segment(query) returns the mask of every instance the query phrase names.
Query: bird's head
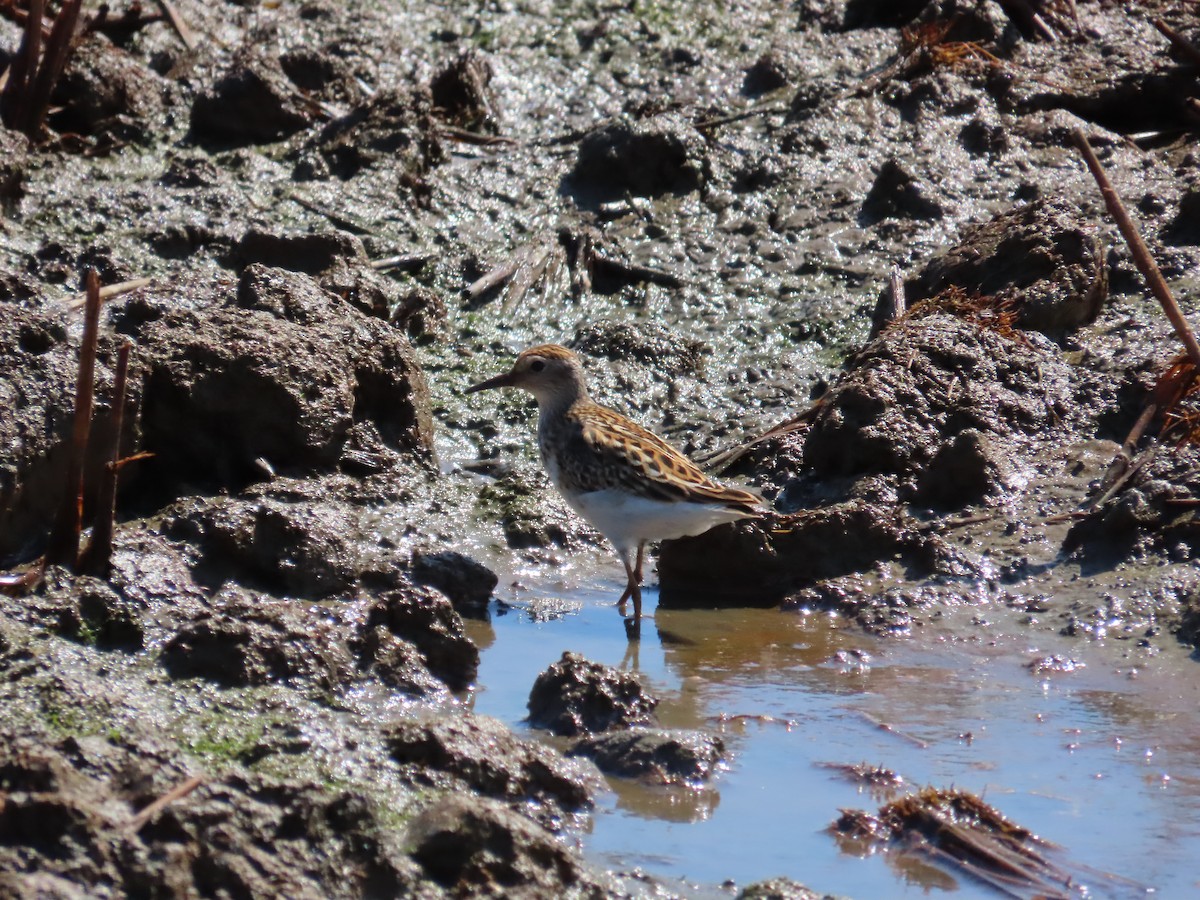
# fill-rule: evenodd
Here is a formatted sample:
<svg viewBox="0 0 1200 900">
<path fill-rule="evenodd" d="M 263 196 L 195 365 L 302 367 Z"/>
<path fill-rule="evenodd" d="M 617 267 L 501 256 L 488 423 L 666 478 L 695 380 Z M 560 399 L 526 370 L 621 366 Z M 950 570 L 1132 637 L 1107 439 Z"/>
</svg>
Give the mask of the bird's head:
<svg viewBox="0 0 1200 900">
<path fill-rule="evenodd" d="M 504 387 L 514 387 L 526 390 L 533 394 L 542 408 L 563 403 L 571 403 L 587 395 L 582 367 L 578 358 L 573 352 L 561 346 L 550 344 L 531 348 L 520 353 L 509 371 L 469 387 L 466 393 Z"/>
</svg>

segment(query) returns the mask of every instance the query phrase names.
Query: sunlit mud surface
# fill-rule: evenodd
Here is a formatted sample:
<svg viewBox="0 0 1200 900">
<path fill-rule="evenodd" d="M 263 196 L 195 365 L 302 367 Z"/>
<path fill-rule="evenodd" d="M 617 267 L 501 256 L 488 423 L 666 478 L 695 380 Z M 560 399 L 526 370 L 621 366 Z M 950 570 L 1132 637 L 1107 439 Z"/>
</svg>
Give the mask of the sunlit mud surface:
<svg viewBox="0 0 1200 900">
<path fill-rule="evenodd" d="M 489 624 L 471 623 L 483 651 L 474 708 L 520 728 L 530 683 L 567 648 L 640 675 L 662 702 L 657 713 L 665 726 L 717 730 L 731 751 L 727 770 L 710 788 L 651 788 L 611 779 L 612 794 L 601 800 L 584 849 L 608 869 L 627 872 L 635 868 L 716 894 L 725 878 L 743 884 L 780 874 L 803 880 L 815 890 L 854 896 L 997 896 L 991 890 L 928 865 L 917 856 L 891 851 L 864 860 L 827 830 L 840 808 L 868 808 L 929 783 L 968 789 L 1055 846 L 1048 854 L 1078 878 L 1075 889 L 1096 897 L 1186 896 L 1200 887 L 1193 862 L 1200 850 L 1200 691 L 1186 649 L 1170 649 L 1132 665 L 1114 663 L 1113 648 L 1013 626 L 995 640 L 969 636 L 968 618 L 1009 612 L 977 609 L 952 613 L 903 642 L 876 640 L 832 616 L 767 610 L 659 611 L 644 629 L 640 647 L 627 646 L 606 592 L 577 590 L 566 605 L 547 601 L 534 590 L 510 591 Z M 891 790 L 861 787 L 833 767 L 865 763 L 894 770 L 905 782 Z"/>
</svg>

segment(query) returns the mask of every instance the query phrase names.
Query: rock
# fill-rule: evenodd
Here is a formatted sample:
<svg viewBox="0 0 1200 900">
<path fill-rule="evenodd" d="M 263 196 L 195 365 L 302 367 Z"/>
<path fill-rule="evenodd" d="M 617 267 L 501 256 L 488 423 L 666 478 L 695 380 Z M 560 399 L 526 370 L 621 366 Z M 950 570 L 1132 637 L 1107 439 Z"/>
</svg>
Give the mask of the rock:
<svg viewBox="0 0 1200 900">
<path fill-rule="evenodd" d="M 499 721 L 483 716 L 464 715 L 426 721 L 403 721 L 394 723 L 386 728 L 385 741 L 393 759 L 400 763 L 408 778 L 418 785 L 443 787 L 458 793 L 475 792 L 498 799 L 525 803 L 550 804 L 564 811 L 575 811 L 591 806 L 593 793 L 602 788 L 602 782 L 592 767 L 564 757 L 550 748 L 536 742 L 519 740 Z M 452 776 L 459 784 L 444 783 L 441 774 Z"/>
<path fill-rule="evenodd" d="M 465 633 L 462 619 L 445 596 L 422 588 L 403 588 L 389 591 L 378 597 L 368 612 L 363 633 L 364 637 L 377 627 L 383 626 L 398 637 L 411 642 L 419 649 L 429 670 L 455 691 L 465 690 L 476 677 L 479 660 L 478 650 Z"/>
<path fill-rule="evenodd" d="M 83 38 L 71 53 L 68 64 L 53 93 L 53 100 L 58 109 L 49 119 L 57 131 L 89 135 L 107 133 L 126 139 L 133 137 L 146 139 L 149 124 L 146 120 L 157 118 L 163 110 L 166 83 L 140 61 L 100 35 L 93 33 Z"/>
<path fill-rule="evenodd" d="M 309 679 L 325 690 L 348 681 L 351 669 L 347 629 L 334 622 L 318 607 L 291 601 L 274 601 L 263 597 L 251 598 L 244 592 L 227 586 L 215 600 L 213 609 L 181 628 L 162 648 L 161 663 L 173 679 L 201 677 L 224 686 L 262 685 L 295 679 Z"/>
<path fill-rule="evenodd" d="M 724 758 L 725 748 L 721 738 L 693 731 L 672 731 L 637 729 L 627 729 L 583 738 L 571 746 L 570 754 L 590 758 L 605 774 L 637 779 L 653 784 L 698 786 L 712 780 Z"/>
<path fill-rule="evenodd" d="M 659 701 L 645 692 L 636 676 L 598 663 L 594 663 L 577 654 L 565 652 L 560 660 L 538 676 L 531 691 L 528 703 L 530 725 L 546 729 L 557 735 L 572 736 L 654 723 L 653 710 Z"/>
<path fill-rule="evenodd" d="M 433 587 L 445 594 L 460 614 L 485 612 L 498 582 L 496 574 L 480 563 L 463 554 L 453 551 L 419 552 L 413 555 L 412 576 L 417 583 Z"/>
<path fill-rule="evenodd" d="M 195 482 L 237 487 L 265 477 L 264 464 L 273 469 L 328 470 L 339 464 L 355 422 L 370 422 L 393 451 L 428 459 L 432 452 L 432 431 L 427 386 L 407 340 L 384 322 L 365 316 L 303 275 L 254 264 L 242 273 L 236 298 L 199 297 L 197 310 L 143 295 L 123 303 L 119 324 L 138 344 L 139 360 L 145 371 L 145 398 L 141 413 L 144 448 L 155 455 L 139 471 L 174 493 L 180 483 Z"/>
<path fill-rule="evenodd" d="M 359 661 L 360 670 L 377 678 L 386 685 L 418 698 L 440 702 L 449 698 L 449 692 L 445 684 L 430 672 L 425 663 L 425 658 L 417 645 L 394 634 L 384 626 L 380 625 L 368 631 L 360 640 Z"/>
<path fill-rule="evenodd" d="M 746 886 L 737 896 L 736 900 L 839 900 L 831 895 L 823 895 L 808 888 L 788 878 L 776 878 Z"/>
<path fill-rule="evenodd" d="M 425 876 L 449 891 L 453 896 L 504 895 L 508 896 L 605 898 L 613 895 L 613 887 L 598 878 L 550 832 L 524 818 L 496 800 L 449 795 L 436 800 L 410 824 L 406 837 L 414 858 L 422 866 Z"/>
<path fill-rule="evenodd" d="M 929 197 L 924 189 L 911 174 L 904 170 L 895 159 L 888 159 L 881 167 L 862 204 L 862 212 L 869 221 L 876 221 L 887 218 L 937 219 L 944 215 L 941 205 Z"/>
<path fill-rule="evenodd" d="M 999 307 L 1009 301 L 1017 307 L 1020 327 L 1044 331 L 1076 328 L 1094 321 L 1108 295 L 1108 270 L 1104 248 L 1095 229 L 1082 220 L 1080 210 L 1062 201 L 1036 201 L 1000 214 L 984 224 L 966 227 L 959 245 L 929 261 L 915 277 L 904 282 L 909 307 L 923 299 L 936 296 L 950 286 L 987 296 Z"/>
<path fill-rule="evenodd" d="M 623 119 L 603 124 L 592 131 L 581 141 L 575 164 L 567 180 L 567 185 L 577 197 L 584 196 L 596 203 L 623 198 L 627 194 L 642 197 L 655 197 L 665 194 L 685 194 L 698 189 L 701 183 L 703 141 L 692 125 L 678 116 L 664 114 L 651 119 L 635 121 Z"/>
<path fill-rule="evenodd" d="M 348 114 L 328 123 L 298 151 L 295 174 L 298 180 L 324 179 L 332 176 L 347 181 L 376 163 L 387 160 L 389 172 L 399 169 L 409 179 L 418 179 L 446 158 L 437 135 L 431 96 L 427 90 L 414 89 L 409 91 L 382 90 L 358 105 Z"/>
<path fill-rule="evenodd" d="M 247 46 L 241 50 L 225 72 L 207 89 L 196 95 L 191 108 L 191 136 L 200 142 L 237 146 L 273 142 L 289 136 L 307 127 L 311 121 L 308 104 L 288 80 L 277 58 L 265 50 L 254 46 Z"/>
<path fill-rule="evenodd" d="M 267 497 L 247 498 L 218 497 L 211 500 L 182 500 L 164 514 L 164 531 L 171 538 L 190 542 L 201 555 L 192 572 L 197 581 L 215 588 L 231 579 L 278 595 L 318 599 L 345 592 L 355 584 L 360 563 L 352 542 L 355 524 L 342 506 L 293 503 Z"/>
<path fill-rule="evenodd" d="M 494 134 L 499 132 L 499 106 L 492 85 L 494 71 L 490 58 L 477 48 L 469 48 L 435 75 L 430 85 L 430 91 L 435 109 L 456 126 L 473 131 L 482 131 Z"/>
</svg>

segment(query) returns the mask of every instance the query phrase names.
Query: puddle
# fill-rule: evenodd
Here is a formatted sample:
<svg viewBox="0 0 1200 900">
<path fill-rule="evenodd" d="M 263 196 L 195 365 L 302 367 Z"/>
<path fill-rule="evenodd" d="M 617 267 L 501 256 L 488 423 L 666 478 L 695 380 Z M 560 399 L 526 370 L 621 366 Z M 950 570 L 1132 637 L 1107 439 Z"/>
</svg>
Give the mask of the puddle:
<svg viewBox="0 0 1200 900">
<path fill-rule="evenodd" d="M 845 851 L 826 829 L 843 808 L 875 809 L 890 796 L 859 786 L 826 764 L 866 764 L 893 769 L 911 786 L 957 787 L 977 793 L 1007 816 L 1059 847 L 1060 861 L 1079 878 L 1080 897 L 1191 896 L 1200 888 L 1200 685 L 1184 648 L 1172 649 L 1134 667 L 1114 666 L 1115 648 L 1011 629 L 988 644 L 952 622 L 899 640 L 882 641 L 825 614 L 802 615 L 771 610 L 664 610 L 645 622 L 641 644 L 631 652 L 608 593 L 579 593 L 549 613 L 525 592 L 472 631 L 484 651 L 473 708 L 520 729 L 534 677 L 567 650 L 638 673 L 661 702 L 657 712 L 666 727 L 704 728 L 722 733 L 730 753 L 729 769 L 706 791 L 650 789 L 613 780 L 613 793 L 601 799 L 584 849 L 600 864 L 622 872 L 638 867 L 661 878 L 716 886 L 731 878 L 740 885 L 785 874 L 819 891 L 862 897 L 940 895 L 995 897 L 987 887 L 894 851 L 863 858 Z M 1085 665 L 1070 673 L 1034 674 L 1026 663 L 1056 653 Z M 654 610 L 656 595 L 647 591 L 647 610 Z"/>
</svg>

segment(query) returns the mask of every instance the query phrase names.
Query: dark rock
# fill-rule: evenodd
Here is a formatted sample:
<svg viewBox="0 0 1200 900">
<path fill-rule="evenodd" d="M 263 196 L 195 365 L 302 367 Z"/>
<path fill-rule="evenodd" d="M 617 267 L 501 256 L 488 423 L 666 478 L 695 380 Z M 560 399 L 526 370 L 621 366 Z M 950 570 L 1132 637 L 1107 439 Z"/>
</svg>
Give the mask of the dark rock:
<svg viewBox="0 0 1200 900">
<path fill-rule="evenodd" d="M 528 703 L 530 725 L 546 729 L 557 735 L 572 736 L 654 723 L 653 710 L 659 701 L 646 693 L 635 676 L 598 663 L 594 663 L 577 654 L 565 652 L 560 660 L 538 676 L 531 691 Z"/>
<path fill-rule="evenodd" d="M 70 55 L 70 60 L 53 93 L 53 101 L 58 108 L 50 118 L 50 122 L 57 131 L 91 135 L 104 132 L 125 138 L 145 135 L 148 120 L 157 117 L 163 109 L 166 83 L 134 57 L 111 44 L 107 39 L 93 33 L 83 38 Z"/>
<path fill-rule="evenodd" d="M 590 807 L 592 794 L 601 787 L 601 782 L 593 768 L 565 758 L 550 748 L 536 742 L 519 740 L 501 723 L 488 717 L 463 715 L 428 721 L 406 721 L 394 723 L 386 729 L 385 741 L 392 756 L 415 784 L 449 787 L 463 793 L 470 791 L 503 800 L 552 804 L 565 812 Z M 460 781 L 458 786 L 442 784 L 435 773 L 445 773 Z"/>
<path fill-rule="evenodd" d="M 225 686 L 261 685 L 294 679 L 310 679 L 325 690 L 348 681 L 351 668 L 346 642 L 348 632 L 331 621 L 321 608 L 293 601 L 273 601 L 264 597 L 250 598 L 243 593 L 227 587 L 213 609 L 186 625 L 165 644 L 160 660 L 172 678 L 203 678 Z"/>
<path fill-rule="evenodd" d="M 984 502 L 989 494 L 999 494 L 1006 485 L 1013 483 L 1014 479 L 1008 459 L 986 435 L 975 429 L 968 429 L 951 438 L 939 448 L 921 474 L 917 484 L 915 502 L 943 510 L 960 509 L 966 506 Z"/>
<path fill-rule="evenodd" d="M 992 298 L 998 306 L 1010 301 L 1018 308 L 1021 327 L 1047 331 L 1074 328 L 1094 321 L 1108 295 L 1108 267 L 1097 231 L 1083 222 L 1079 210 L 1060 201 L 1037 201 L 998 215 L 986 223 L 966 228 L 961 242 L 946 253 L 929 261 L 916 277 L 905 282 L 906 296 L 910 306 L 925 298 L 934 297 L 951 286 Z"/>
<path fill-rule="evenodd" d="M 554 835 L 495 800 L 449 795 L 434 802 L 411 823 L 406 837 L 413 856 L 423 868 L 425 876 L 459 897 L 484 894 L 537 897 L 575 896 L 600 899 L 612 895 L 613 886 L 601 883 Z"/>
<path fill-rule="evenodd" d="M 870 569 L 883 560 L 902 559 L 911 569 L 910 575 L 938 571 L 957 561 L 940 539 L 917 530 L 917 524 L 892 507 L 855 500 L 779 517 L 769 517 L 712 529 L 700 536 L 662 542 L 659 561 L 660 605 L 664 608 L 688 608 L 737 605 L 773 606 L 804 584 Z"/>
<path fill-rule="evenodd" d="M 500 113 L 495 93 L 491 85 L 494 75 L 493 67 L 487 55 L 475 48 L 469 48 L 434 76 L 430 85 L 430 91 L 435 108 L 451 122 L 468 130 L 498 133 Z"/>
<path fill-rule="evenodd" d="M 360 669 L 376 677 L 385 684 L 414 697 L 438 701 L 448 698 L 447 686 L 429 671 L 425 663 L 425 658 L 417 645 L 394 634 L 384 626 L 376 626 L 364 635 L 360 642 L 359 663 Z"/>
<path fill-rule="evenodd" d="M 183 500 L 164 515 L 164 532 L 173 539 L 189 541 L 201 555 L 192 573 L 198 582 L 215 588 L 230 579 L 278 595 L 319 599 L 348 590 L 356 582 L 359 562 L 352 548 L 353 524 L 344 508 L 305 502 L 293 503 L 270 498 L 247 499 L 220 497 L 209 500 Z"/>
<path fill-rule="evenodd" d="M 236 146 L 272 142 L 289 136 L 307 127 L 311 120 L 306 102 L 288 80 L 277 58 L 260 48 L 248 47 L 242 50 L 230 66 L 208 89 L 196 95 L 191 109 L 191 133 L 198 141 Z"/>
<path fill-rule="evenodd" d="M 264 478 L 265 467 L 329 470 L 341 460 L 354 422 L 370 421 L 391 449 L 428 458 L 433 448 L 428 394 L 424 379 L 407 341 L 386 323 L 365 316 L 302 275 L 251 264 L 241 276 L 236 304 L 205 297 L 209 305 L 192 311 L 172 301 L 161 307 L 146 297 L 126 303 L 126 326 L 138 341 L 140 359 L 146 371 L 142 413 L 143 447 L 156 455 L 140 469 L 175 493 L 180 482 L 194 481 L 236 486 Z M 135 316 L 129 315 L 136 304 L 150 307 Z"/>
<path fill-rule="evenodd" d="M 685 194 L 700 188 L 704 148 L 699 135 L 690 124 L 678 117 L 664 114 L 652 119 L 636 121 L 620 120 L 597 127 L 581 141 L 575 164 L 567 180 L 567 186 L 578 197 L 585 195 L 596 203 L 622 198 L 627 194 L 645 197 L 655 197 L 665 194 Z"/>
<path fill-rule="evenodd" d="M 724 759 L 725 747 L 720 738 L 694 731 L 669 731 L 638 729 L 628 729 L 583 738 L 571 746 L 570 754 L 591 758 L 605 774 L 642 780 L 652 784 L 696 786 L 711 781 Z"/>
<path fill-rule="evenodd" d="M 363 102 L 348 114 L 325 125 L 299 152 L 296 170 L 297 177 L 307 180 L 332 176 L 345 180 L 383 160 L 388 162 L 390 171 L 400 170 L 410 178 L 419 178 L 444 159 L 445 154 L 437 137 L 431 97 L 427 91 L 415 90 L 408 92 L 384 90 Z"/>
<path fill-rule="evenodd" d="M 930 198 L 912 175 L 905 171 L 895 159 L 889 159 L 882 165 L 862 204 L 863 215 L 871 222 L 886 218 L 937 219 L 943 217 L 943 209 L 936 201 Z"/>
<path fill-rule="evenodd" d="M 445 594 L 460 613 L 467 611 L 477 614 L 481 611 L 485 611 L 499 580 L 495 573 L 480 563 L 463 554 L 454 551 L 420 552 L 413 555 L 412 576 L 417 583 L 433 587 Z"/>
<path fill-rule="evenodd" d="M 737 896 L 736 900 L 839 900 L 831 895 L 823 895 L 787 878 L 775 878 L 747 886 Z"/>
<path fill-rule="evenodd" d="M 612 321 L 600 321 L 587 323 L 578 329 L 570 345 L 572 349 L 593 356 L 600 356 L 613 360 L 633 359 L 667 375 L 674 376 L 698 373 L 704 356 L 712 350 L 700 341 L 683 339 L 656 323 L 650 322 L 637 325 Z"/>
<path fill-rule="evenodd" d="M 391 590 L 380 596 L 369 610 L 364 628 L 364 637 L 377 627 L 383 626 L 397 636 L 414 644 L 420 651 L 428 669 L 455 691 L 465 690 L 476 677 L 479 660 L 478 650 L 466 635 L 462 620 L 447 598 L 437 593 L 419 588 Z"/>
</svg>

